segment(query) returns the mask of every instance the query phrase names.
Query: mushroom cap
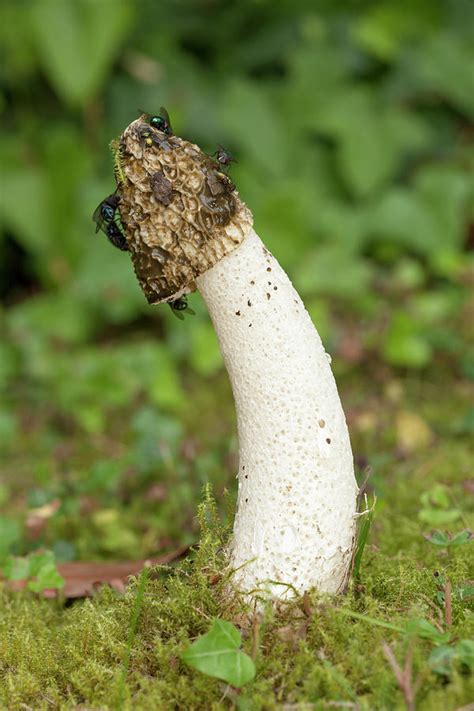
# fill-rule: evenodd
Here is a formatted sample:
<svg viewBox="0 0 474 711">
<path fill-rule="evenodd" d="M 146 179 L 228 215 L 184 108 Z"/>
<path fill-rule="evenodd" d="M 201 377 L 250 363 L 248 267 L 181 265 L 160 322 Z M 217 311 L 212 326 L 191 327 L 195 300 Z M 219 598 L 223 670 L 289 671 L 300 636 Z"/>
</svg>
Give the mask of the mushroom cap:
<svg viewBox="0 0 474 711">
<path fill-rule="evenodd" d="M 252 214 L 241 200 L 230 178 L 220 171 L 218 163 L 195 145 L 177 136 L 169 136 L 150 125 L 143 115 L 127 127 L 120 138 L 118 157 L 123 178 L 119 185 L 121 219 L 137 278 L 149 303 L 172 301 L 184 294 L 195 290 L 195 278 L 202 274 L 239 246 L 251 229 L 253 222 Z"/>
</svg>

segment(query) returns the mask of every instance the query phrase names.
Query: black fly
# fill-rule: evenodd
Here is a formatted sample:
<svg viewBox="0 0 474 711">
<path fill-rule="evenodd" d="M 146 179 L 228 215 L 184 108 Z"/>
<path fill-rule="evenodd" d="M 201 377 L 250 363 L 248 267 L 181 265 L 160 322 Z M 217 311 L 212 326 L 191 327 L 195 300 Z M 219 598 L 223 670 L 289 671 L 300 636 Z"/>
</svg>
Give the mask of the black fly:
<svg viewBox="0 0 474 711">
<path fill-rule="evenodd" d="M 212 155 L 216 157 L 216 161 L 223 166 L 227 167 L 233 162 L 238 162 L 229 151 L 227 151 L 222 145 L 218 144 L 218 150 Z"/>
<path fill-rule="evenodd" d="M 115 192 L 103 200 L 94 211 L 93 216 L 93 220 L 96 224 L 96 234 L 99 229 L 103 231 L 114 246 L 123 251 L 128 251 L 128 247 L 126 239 L 118 220 L 117 210 L 120 199 Z"/>
<path fill-rule="evenodd" d="M 195 315 L 194 310 L 190 308 L 187 301 L 187 297 L 184 295 L 173 301 L 168 302 L 171 309 L 175 316 L 181 320 L 184 320 L 184 311 L 191 315 Z"/>
</svg>

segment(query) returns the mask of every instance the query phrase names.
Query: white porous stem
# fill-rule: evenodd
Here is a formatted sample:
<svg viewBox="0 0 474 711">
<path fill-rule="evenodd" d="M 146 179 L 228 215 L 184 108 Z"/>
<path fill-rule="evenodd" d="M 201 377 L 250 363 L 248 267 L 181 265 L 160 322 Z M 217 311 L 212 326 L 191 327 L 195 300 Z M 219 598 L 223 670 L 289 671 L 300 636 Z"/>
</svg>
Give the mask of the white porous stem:
<svg viewBox="0 0 474 711">
<path fill-rule="evenodd" d="M 239 443 L 239 492 L 230 561 L 239 587 L 247 592 L 260 587 L 281 598 L 291 593 L 290 585 L 300 592 L 313 587 L 326 592 L 340 592 L 347 579 L 353 550 L 357 490 L 348 430 L 330 364 L 330 359 L 301 300 L 284 271 L 252 230 L 240 246 L 197 279 L 197 285 L 209 309 L 232 385 L 237 412 Z"/>
</svg>

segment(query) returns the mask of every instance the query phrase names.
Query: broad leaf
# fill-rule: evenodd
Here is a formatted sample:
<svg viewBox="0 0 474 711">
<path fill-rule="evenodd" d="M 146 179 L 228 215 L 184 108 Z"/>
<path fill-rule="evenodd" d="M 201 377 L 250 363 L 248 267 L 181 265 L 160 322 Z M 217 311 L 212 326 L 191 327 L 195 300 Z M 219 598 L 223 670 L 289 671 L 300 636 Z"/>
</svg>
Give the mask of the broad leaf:
<svg viewBox="0 0 474 711">
<path fill-rule="evenodd" d="M 8 558 L 3 568 L 3 573 L 6 579 L 12 581 L 24 580 L 29 577 L 30 565 L 28 558 L 22 557 L 12 557 Z"/>
<path fill-rule="evenodd" d="M 235 687 L 239 688 L 253 679 L 255 675 L 255 665 L 251 658 L 240 650 L 241 636 L 235 626 L 228 622 L 215 618 L 213 622 L 210 631 L 199 638 L 181 655 L 182 660 L 187 664 L 207 675 L 221 679 Z"/>
<path fill-rule="evenodd" d="M 82 105 L 92 98 L 100 87 L 117 53 L 123 37 L 129 26 L 131 17 L 130 6 L 125 0 L 118 2 L 107 2 L 91 0 L 36 0 L 32 6 L 32 22 L 40 55 L 49 79 L 63 100 L 73 105 Z"/>
<path fill-rule="evenodd" d="M 450 534 L 450 533 L 437 530 L 434 531 L 429 535 L 424 536 L 427 540 L 435 545 L 443 547 L 454 547 L 462 545 L 472 540 L 474 536 L 473 532 L 466 529 L 455 534 Z"/>
<path fill-rule="evenodd" d="M 462 639 L 454 646 L 443 645 L 434 649 L 429 658 L 428 663 L 432 670 L 436 673 L 444 675 L 449 675 L 452 670 L 453 663 L 457 663 L 465 667 L 469 670 L 474 670 L 474 641 L 466 639 Z"/>
<path fill-rule="evenodd" d="M 9 518 L 0 516 L 0 559 L 9 552 L 10 547 L 18 541 L 21 537 L 21 529 L 20 525 L 16 520 Z"/>
<path fill-rule="evenodd" d="M 406 633 L 411 636 L 415 636 L 430 640 L 436 644 L 443 644 L 449 642 L 450 636 L 448 632 L 444 633 L 439 631 L 433 624 L 424 619 L 414 619 L 409 622 L 406 627 Z"/>
<path fill-rule="evenodd" d="M 34 592 L 41 592 L 45 590 L 53 590 L 63 588 L 65 583 L 64 579 L 58 571 L 54 562 L 46 562 L 38 571 L 36 575 L 36 579 L 28 583 L 28 589 Z"/>
</svg>

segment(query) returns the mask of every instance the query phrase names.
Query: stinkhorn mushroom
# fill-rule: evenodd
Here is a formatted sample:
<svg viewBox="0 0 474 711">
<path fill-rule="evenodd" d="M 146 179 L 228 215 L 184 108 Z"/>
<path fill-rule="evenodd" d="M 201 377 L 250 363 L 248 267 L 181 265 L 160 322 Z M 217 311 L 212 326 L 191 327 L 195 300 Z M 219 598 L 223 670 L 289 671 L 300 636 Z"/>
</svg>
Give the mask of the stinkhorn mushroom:
<svg viewBox="0 0 474 711">
<path fill-rule="evenodd" d="M 173 135 L 169 123 L 157 129 L 158 121 L 145 114 L 126 128 L 117 147 L 119 209 L 127 243 L 139 284 L 150 303 L 175 302 L 197 288 L 208 307 L 232 386 L 237 414 L 239 443 L 238 502 L 229 557 L 237 587 L 247 593 L 257 590 L 280 597 L 314 588 L 331 593 L 343 590 L 348 577 L 354 544 L 357 489 L 347 426 L 327 354 L 306 309 L 287 276 L 252 228 L 253 218 L 218 161 L 201 151 L 199 147 Z"/>
</svg>

